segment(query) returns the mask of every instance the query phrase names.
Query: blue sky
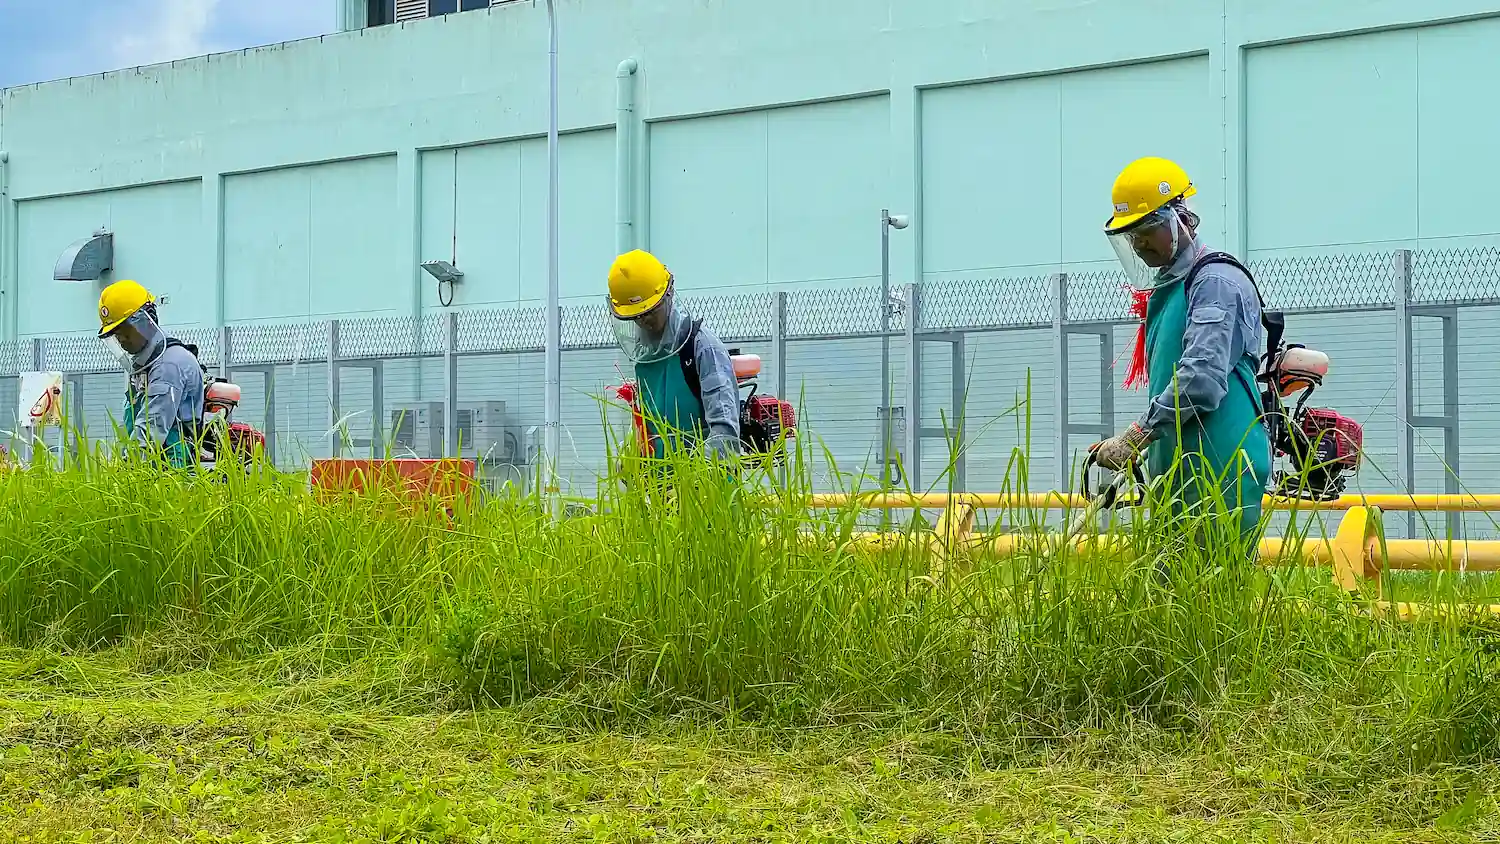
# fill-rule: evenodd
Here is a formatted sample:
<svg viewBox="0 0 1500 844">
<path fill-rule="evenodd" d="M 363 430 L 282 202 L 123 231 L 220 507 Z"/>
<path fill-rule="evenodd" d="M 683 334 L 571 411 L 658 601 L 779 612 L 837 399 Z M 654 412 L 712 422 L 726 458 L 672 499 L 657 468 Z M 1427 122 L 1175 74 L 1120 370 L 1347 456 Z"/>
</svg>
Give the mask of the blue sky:
<svg viewBox="0 0 1500 844">
<path fill-rule="evenodd" d="M 336 28 L 335 0 L 0 0 L 0 87 L 94 73 L 328 33 Z"/>
</svg>

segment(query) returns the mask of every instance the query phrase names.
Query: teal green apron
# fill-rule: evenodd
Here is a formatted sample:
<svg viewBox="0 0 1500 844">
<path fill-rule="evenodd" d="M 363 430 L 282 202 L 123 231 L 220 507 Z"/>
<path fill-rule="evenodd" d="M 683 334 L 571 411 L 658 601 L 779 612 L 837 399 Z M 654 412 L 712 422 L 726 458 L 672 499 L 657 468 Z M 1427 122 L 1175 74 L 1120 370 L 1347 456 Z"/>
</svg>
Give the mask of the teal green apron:
<svg viewBox="0 0 1500 844">
<path fill-rule="evenodd" d="M 179 424 L 173 424 L 168 433 L 166 442 L 162 444 L 164 455 L 169 465 L 174 468 L 186 468 L 195 464 L 190 447 L 181 437 Z M 124 431 L 133 432 L 136 420 L 139 415 L 146 413 L 146 392 L 142 389 L 138 389 L 132 384 L 127 393 L 124 415 Z"/>
<path fill-rule="evenodd" d="M 661 360 L 634 365 L 641 405 L 650 442 L 652 457 L 662 458 L 669 444 L 674 450 L 689 447 L 701 439 L 706 429 L 701 402 L 694 396 L 683 373 L 681 361 L 676 354 Z"/>
<path fill-rule="evenodd" d="M 1147 467 L 1153 479 L 1172 473 L 1166 493 L 1172 496 L 1178 512 L 1192 512 L 1221 494 L 1224 508 L 1239 511 L 1242 535 L 1249 536 L 1259 528 L 1264 490 L 1271 471 L 1270 450 L 1258 393 L 1254 392 L 1256 356 L 1247 350 L 1228 377 L 1228 391 L 1218 409 L 1183 422 L 1171 421 L 1148 448 Z M 1147 304 L 1146 345 L 1148 388 L 1152 398 L 1171 388 L 1182 353 L 1187 321 L 1187 297 L 1180 281 L 1155 289 Z"/>
</svg>

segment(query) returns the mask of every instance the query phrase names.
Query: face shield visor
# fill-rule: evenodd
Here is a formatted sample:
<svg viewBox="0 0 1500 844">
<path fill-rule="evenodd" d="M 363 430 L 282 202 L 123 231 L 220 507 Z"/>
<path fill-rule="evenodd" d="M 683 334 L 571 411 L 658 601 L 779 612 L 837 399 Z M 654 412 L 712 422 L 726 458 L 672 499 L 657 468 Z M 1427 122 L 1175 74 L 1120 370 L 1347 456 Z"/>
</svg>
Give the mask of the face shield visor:
<svg viewBox="0 0 1500 844">
<path fill-rule="evenodd" d="M 1171 280 L 1162 274 L 1190 242 L 1199 221 L 1198 217 L 1187 205 L 1185 200 L 1179 199 L 1172 201 L 1121 230 L 1107 233 L 1110 244 L 1125 272 L 1130 285 L 1139 290 L 1150 290 Z"/>
<path fill-rule="evenodd" d="M 650 363 L 676 356 L 688 340 L 692 319 L 686 308 L 676 303 L 674 295 L 669 292 L 656 307 L 634 318 L 622 319 L 611 315 L 611 320 L 617 342 L 624 356 L 634 364 Z"/>
<path fill-rule="evenodd" d="M 130 367 L 144 364 L 164 346 L 165 335 L 144 308 L 133 314 L 101 340 L 107 351 L 121 362 L 122 366 Z"/>
</svg>

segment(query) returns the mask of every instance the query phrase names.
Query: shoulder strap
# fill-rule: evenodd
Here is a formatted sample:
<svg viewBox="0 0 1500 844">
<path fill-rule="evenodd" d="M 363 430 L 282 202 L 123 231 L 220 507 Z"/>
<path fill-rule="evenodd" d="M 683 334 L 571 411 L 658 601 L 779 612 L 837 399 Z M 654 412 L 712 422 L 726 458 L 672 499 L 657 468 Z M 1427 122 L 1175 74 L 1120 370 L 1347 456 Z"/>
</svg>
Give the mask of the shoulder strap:
<svg viewBox="0 0 1500 844">
<path fill-rule="evenodd" d="M 198 347 L 194 344 L 188 343 L 177 338 L 168 336 L 166 340 L 166 347 L 179 347 L 185 349 L 196 358 L 201 358 L 200 351 Z"/>
<path fill-rule="evenodd" d="M 1241 270 L 1250 280 L 1264 311 L 1265 302 L 1253 275 L 1247 266 L 1230 254 L 1223 252 L 1209 252 L 1198 259 L 1191 268 L 1184 282 L 1184 294 L 1188 291 L 1198 275 L 1207 267 L 1214 264 L 1227 264 Z"/>
<path fill-rule="evenodd" d="M 1267 364 L 1279 349 L 1283 341 L 1285 326 L 1284 315 L 1278 311 L 1269 311 L 1253 274 L 1246 265 L 1230 254 L 1223 252 L 1209 252 L 1197 260 L 1184 281 L 1184 295 L 1188 294 L 1191 284 L 1205 267 L 1214 264 L 1227 264 L 1237 268 L 1246 275 L 1255 291 L 1262 310 L 1261 320 L 1266 333 Z"/>
<path fill-rule="evenodd" d="M 179 347 L 188 351 L 199 364 L 200 369 L 206 377 L 208 372 L 206 365 L 202 363 L 200 352 L 198 347 L 194 344 L 188 343 L 172 336 L 168 336 L 166 342 L 166 347 Z"/>
<path fill-rule="evenodd" d="M 696 364 L 696 341 L 702 320 L 693 321 L 690 327 L 687 339 L 679 351 L 678 356 L 683 375 L 689 390 L 701 406 L 702 401 L 701 392 L 701 377 Z"/>
</svg>

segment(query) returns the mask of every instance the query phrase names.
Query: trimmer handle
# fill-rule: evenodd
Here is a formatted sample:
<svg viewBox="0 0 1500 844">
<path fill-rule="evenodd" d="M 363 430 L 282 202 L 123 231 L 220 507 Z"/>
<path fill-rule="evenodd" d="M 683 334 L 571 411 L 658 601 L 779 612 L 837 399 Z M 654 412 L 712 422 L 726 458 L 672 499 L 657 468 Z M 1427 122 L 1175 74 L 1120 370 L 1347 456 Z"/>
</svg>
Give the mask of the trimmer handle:
<svg viewBox="0 0 1500 844">
<path fill-rule="evenodd" d="M 1096 492 L 1091 482 L 1092 470 L 1100 468 L 1093 452 L 1089 452 L 1084 461 L 1081 473 L 1080 495 L 1091 504 L 1097 504 L 1099 509 L 1112 509 L 1122 505 L 1120 493 L 1128 485 L 1133 485 L 1139 489 L 1144 489 L 1147 483 L 1139 460 L 1132 461 L 1126 470 L 1118 473 L 1112 481 Z"/>
</svg>

